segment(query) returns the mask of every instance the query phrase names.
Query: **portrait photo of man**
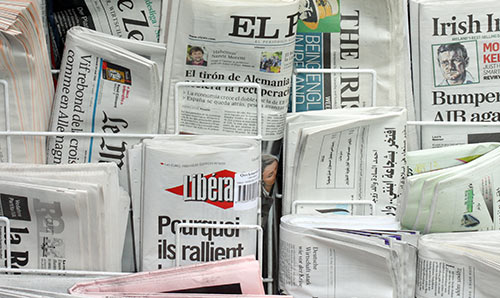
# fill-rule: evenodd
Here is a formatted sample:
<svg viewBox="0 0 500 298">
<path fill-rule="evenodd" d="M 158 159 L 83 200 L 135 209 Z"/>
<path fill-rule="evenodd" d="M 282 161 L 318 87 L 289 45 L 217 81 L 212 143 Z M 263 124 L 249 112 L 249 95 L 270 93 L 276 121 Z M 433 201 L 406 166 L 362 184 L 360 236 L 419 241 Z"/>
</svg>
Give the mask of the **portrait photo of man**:
<svg viewBox="0 0 500 298">
<path fill-rule="evenodd" d="M 477 81 L 473 75 L 468 69 L 471 60 L 468 54 L 466 47 L 460 43 L 452 43 L 448 44 L 441 44 L 437 49 L 437 64 L 439 67 L 443 78 L 437 86 L 447 86 L 477 83 Z"/>
</svg>

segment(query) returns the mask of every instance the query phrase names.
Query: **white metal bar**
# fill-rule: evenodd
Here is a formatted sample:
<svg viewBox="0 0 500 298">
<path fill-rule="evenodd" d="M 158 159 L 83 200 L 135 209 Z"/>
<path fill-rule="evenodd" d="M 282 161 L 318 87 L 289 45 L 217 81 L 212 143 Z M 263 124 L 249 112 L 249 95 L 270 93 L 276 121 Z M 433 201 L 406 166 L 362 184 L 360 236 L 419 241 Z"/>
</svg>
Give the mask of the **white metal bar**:
<svg viewBox="0 0 500 298">
<path fill-rule="evenodd" d="M 5 80 L 0 80 L 0 84 L 2 84 L 4 88 L 4 95 L 5 117 L 5 124 L 6 132 L 10 132 L 11 127 L 10 120 L 10 101 L 8 89 L 8 82 Z M 11 140 L 10 136 L 7 136 L 6 140 L 7 144 L 7 160 L 10 164 L 12 161 L 12 151 Z"/>
<path fill-rule="evenodd" d="M 174 128 L 175 134 L 179 134 L 180 130 L 179 123 L 180 119 L 179 116 L 180 112 L 179 99 L 179 89 L 182 87 L 247 87 L 256 88 L 257 108 L 257 137 L 260 138 L 262 137 L 261 119 L 262 115 L 262 105 L 261 86 L 256 83 L 216 82 L 179 82 L 175 84 L 174 103 L 175 108 L 174 117 Z"/>
<path fill-rule="evenodd" d="M 132 273 L 120 272 L 108 272 L 90 271 L 68 270 L 54 270 L 36 269 L 4 268 L 0 268 L 0 273 L 28 274 L 44 275 L 57 276 L 75 276 L 73 277 L 82 276 L 90 276 L 88 277 L 97 276 L 119 276 L 126 275 Z"/>
<path fill-rule="evenodd" d="M 3 216 L 1 217 L 0 218 L 0 222 L 2 222 L 5 226 L 6 231 L 5 235 L 6 239 L 5 241 L 6 249 L 6 258 L 7 268 L 10 269 L 11 267 L 11 248 L 10 229 L 10 222 L 8 218 Z"/>
<path fill-rule="evenodd" d="M 194 228 L 221 229 L 244 230 L 256 230 L 258 242 L 257 251 L 260 268 L 262 268 L 263 244 L 263 231 L 261 225 L 241 225 L 219 224 L 211 224 L 189 223 L 180 223 L 176 225 L 176 243 L 175 241 L 176 249 L 176 253 L 175 266 L 178 267 L 180 266 L 181 246 L 181 235 L 180 230 L 183 228 Z"/>
<path fill-rule="evenodd" d="M 75 132 L 65 132 L 47 131 L 41 132 L 43 131 L 0 131 L 0 136 L 49 136 L 53 137 L 58 136 L 63 136 L 86 137 L 95 137 L 118 138 L 152 138 L 157 136 L 161 136 L 161 134 L 119 134 L 109 133 Z"/>
<path fill-rule="evenodd" d="M 469 126 L 476 127 L 474 126 L 485 127 L 492 126 L 500 128 L 500 123 L 496 122 L 449 122 L 421 121 L 408 121 L 407 123 L 408 125 L 423 126 Z"/>
<path fill-rule="evenodd" d="M 267 278 L 264 280 L 268 280 L 267 285 L 268 289 L 268 293 L 272 293 L 273 289 L 273 264 L 274 260 L 273 251 L 273 230 L 274 224 L 273 226 L 276 202 L 274 202 L 269 211 L 267 226 L 267 236 L 266 234 L 267 240 Z"/>
<path fill-rule="evenodd" d="M 372 81 L 371 102 L 373 107 L 376 107 L 376 85 L 377 75 L 375 69 L 326 69 L 322 68 L 314 69 L 308 69 L 300 68 L 296 69 L 292 76 L 292 113 L 296 113 L 296 98 L 297 74 L 302 73 L 310 74 L 311 73 L 323 73 L 340 74 L 344 73 L 349 74 L 367 74 L 371 75 Z"/>
<path fill-rule="evenodd" d="M 52 69 L 51 72 L 53 75 L 59 74 L 60 72 L 60 70 L 58 69 Z"/>
<path fill-rule="evenodd" d="M 297 214 L 298 210 L 298 207 L 302 205 L 332 205 L 332 206 L 341 204 L 352 205 L 368 205 L 372 208 L 370 210 L 372 216 L 374 213 L 375 208 L 375 204 L 373 201 L 367 200 L 350 201 L 344 200 L 313 200 L 309 201 L 303 200 L 297 200 L 292 203 L 292 214 Z"/>
</svg>

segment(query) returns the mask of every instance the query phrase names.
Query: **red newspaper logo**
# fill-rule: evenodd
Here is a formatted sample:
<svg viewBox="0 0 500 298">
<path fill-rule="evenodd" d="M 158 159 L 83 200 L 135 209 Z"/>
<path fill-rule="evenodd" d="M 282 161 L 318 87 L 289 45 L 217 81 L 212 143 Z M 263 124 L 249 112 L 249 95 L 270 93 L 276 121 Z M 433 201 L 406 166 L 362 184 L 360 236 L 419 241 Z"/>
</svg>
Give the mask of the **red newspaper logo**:
<svg viewBox="0 0 500 298">
<path fill-rule="evenodd" d="M 223 209 L 228 209 L 233 207 L 234 203 L 234 178 L 236 173 L 228 170 L 224 170 L 207 175 L 197 174 L 184 176 L 184 184 L 172 188 L 164 189 L 167 191 L 180 196 L 183 196 L 184 201 L 194 201 L 205 202 Z"/>
</svg>

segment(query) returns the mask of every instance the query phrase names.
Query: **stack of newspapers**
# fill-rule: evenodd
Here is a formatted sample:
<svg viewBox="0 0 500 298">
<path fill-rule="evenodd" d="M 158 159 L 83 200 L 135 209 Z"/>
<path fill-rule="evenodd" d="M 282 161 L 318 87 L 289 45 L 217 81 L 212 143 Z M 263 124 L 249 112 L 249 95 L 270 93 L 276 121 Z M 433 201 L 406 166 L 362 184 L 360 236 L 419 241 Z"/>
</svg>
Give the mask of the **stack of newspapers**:
<svg viewBox="0 0 500 298">
<path fill-rule="evenodd" d="M 0 10 L 3 12 L 0 17 L 0 80 L 5 80 L 8 85 L 0 85 L 0 130 L 4 131 L 8 129 L 6 120 L 10 120 L 10 129 L 16 131 L 47 131 L 54 91 L 49 59 L 45 38 L 42 28 L 42 21 L 39 8 L 36 1 L 0 1 Z M 12 162 L 46 163 L 45 138 L 25 136 L 26 137 L 12 137 L 11 144 L 12 152 Z M 7 151 L 8 141 L 4 136 L 0 140 L 0 162 L 8 161 Z M 5 105 L 4 91 L 8 91 L 9 105 Z"/>
<path fill-rule="evenodd" d="M 408 177 L 405 194 L 399 216 L 404 227 L 421 231 L 425 233 L 471 231 L 499 229 L 500 220 L 499 216 L 500 212 L 500 173 L 498 165 L 500 165 L 500 143 L 481 143 L 424 150 L 408 154 L 410 171 L 416 174 Z"/>
<path fill-rule="evenodd" d="M 176 264 L 176 258 L 181 265 L 218 260 L 253 254 L 257 254 L 256 245 L 263 245 L 257 241 L 256 230 L 239 230 L 240 225 L 258 225 L 260 201 L 260 149 L 259 142 L 253 138 L 218 136 L 164 136 L 149 140 L 129 151 L 131 170 L 131 188 L 135 230 L 135 241 L 142 270 L 149 270 L 172 267 Z M 213 224 L 203 227 L 196 226 L 180 227 L 179 224 Z"/>
<path fill-rule="evenodd" d="M 41 165 L 0 164 L 0 215 L 10 220 L 10 256 L 12 268 L 31 269 L 115 271 L 120 271 L 129 209 L 129 195 L 118 186 L 118 167 L 110 162 L 100 164 L 72 165 L 57 166 Z M 0 244 L 2 252 L 6 249 L 4 241 Z"/>
<path fill-rule="evenodd" d="M 497 297 L 500 290 L 500 285 L 498 281 L 500 277 L 500 261 L 499 257 L 500 231 L 489 231 L 485 232 L 463 233 L 447 233 L 424 235 L 419 242 L 416 293 L 416 298 L 459 297 L 473 297 L 478 298 Z"/>
<path fill-rule="evenodd" d="M 145 134 L 158 132 L 161 91 L 161 80 L 166 48 L 160 44 L 122 39 L 81 27 L 73 27 L 67 33 L 64 53 L 52 113 L 50 130 L 58 132 L 89 132 L 115 134 Z M 61 164 L 96 162 L 115 162 L 120 169 L 121 185 L 128 185 L 126 166 L 126 148 L 140 142 L 139 138 L 86 137 L 57 136 L 48 138 L 48 163 Z"/>
<path fill-rule="evenodd" d="M 500 7 L 498 1 L 490 0 L 469 1 L 465 0 L 449 1 L 410 0 L 410 7 L 413 80 L 418 118 L 424 121 L 453 122 L 459 123 L 468 122 L 498 122 L 500 107 L 498 85 L 500 78 L 500 70 L 498 66 L 498 34 L 500 30 L 498 17 L 495 13 Z M 422 130 L 422 148 L 433 148 L 461 144 L 484 142 L 500 142 L 500 135 L 497 127 L 432 126 L 424 126 Z"/>
<path fill-rule="evenodd" d="M 379 298 L 398 297 L 405 298 L 414 297 L 415 287 L 415 278 L 418 232 L 400 230 L 400 226 L 393 216 L 346 216 L 288 215 L 281 218 L 280 235 L 280 261 L 279 286 L 282 291 L 295 297 L 364 297 Z"/>
<path fill-rule="evenodd" d="M 395 215 L 406 176 L 406 110 L 402 108 L 391 107 L 312 111 L 288 115 L 285 142 L 283 215 L 291 213 L 294 202 L 313 201 L 349 201 L 370 200 L 376 203 L 375 215 Z M 363 207 L 353 207 L 349 210 L 351 214 L 366 214 Z"/>
</svg>

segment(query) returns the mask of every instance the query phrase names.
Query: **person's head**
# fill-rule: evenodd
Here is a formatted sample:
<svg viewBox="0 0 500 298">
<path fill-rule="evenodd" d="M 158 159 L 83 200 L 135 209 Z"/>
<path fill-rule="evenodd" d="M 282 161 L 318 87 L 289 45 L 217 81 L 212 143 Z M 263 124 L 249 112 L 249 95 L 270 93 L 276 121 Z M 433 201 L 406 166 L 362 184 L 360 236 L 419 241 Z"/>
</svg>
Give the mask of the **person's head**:
<svg viewBox="0 0 500 298">
<path fill-rule="evenodd" d="M 199 62 L 203 60 L 204 50 L 200 47 L 195 46 L 190 48 L 189 53 L 190 57 L 196 62 Z"/>
<path fill-rule="evenodd" d="M 451 44 L 444 44 L 440 46 L 437 50 L 438 60 L 444 79 L 451 85 L 463 84 L 466 78 L 466 67 L 468 66 L 469 60 L 466 49 L 462 44 L 458 43 L 453 43 Z"/>
<path fill-rule="evenodd" d="M 270 192 L 275 182 L 278 168 L 278 158 L 272 155 L 267 154 L 263 154 L 262 157 L 262 182 L 263 186 L 267 192 Z"/>
</svg>

